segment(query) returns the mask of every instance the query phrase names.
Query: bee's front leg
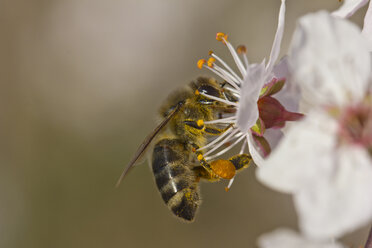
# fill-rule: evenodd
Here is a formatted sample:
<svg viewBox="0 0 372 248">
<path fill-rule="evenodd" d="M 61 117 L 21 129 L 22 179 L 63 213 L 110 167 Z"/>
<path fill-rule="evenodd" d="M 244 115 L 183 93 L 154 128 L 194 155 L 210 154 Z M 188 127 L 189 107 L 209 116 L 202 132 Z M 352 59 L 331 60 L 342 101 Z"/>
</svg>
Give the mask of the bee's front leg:
<svg viewBox="0 0 372 248">
<path fill-rule="evenodd" d="M 212 135 L 220 135 L 227 131 L 228 130 L 233 127 L 233 124 L 230 124 L 226 127 L 222 129 L 217 128 L 211 125 L 205 125 L 204 121 L 201 119 L 197 120 L 185 120 L 184 123 L 185 125 L 194 129 L 199 130 L 207 134 Z"/>
</svg>

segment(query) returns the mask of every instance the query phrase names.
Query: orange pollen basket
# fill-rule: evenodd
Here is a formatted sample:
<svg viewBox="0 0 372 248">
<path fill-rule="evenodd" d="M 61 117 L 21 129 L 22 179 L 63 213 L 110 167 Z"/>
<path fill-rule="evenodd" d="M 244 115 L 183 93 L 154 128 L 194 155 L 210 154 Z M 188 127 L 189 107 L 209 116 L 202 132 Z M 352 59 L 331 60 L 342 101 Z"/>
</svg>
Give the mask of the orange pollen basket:
<svg viewBox="0 0 372 248">
<path fill-rule="evenodd" d="M 231 179 L 235 176 L 236 170 L 234 165 L 229 160 L 225 160 L 221 159 L 220 160 L 216 160 L 211 162 L 210 165 L 211 168 L 215 174 L 224 179 Z"/>
</svg>

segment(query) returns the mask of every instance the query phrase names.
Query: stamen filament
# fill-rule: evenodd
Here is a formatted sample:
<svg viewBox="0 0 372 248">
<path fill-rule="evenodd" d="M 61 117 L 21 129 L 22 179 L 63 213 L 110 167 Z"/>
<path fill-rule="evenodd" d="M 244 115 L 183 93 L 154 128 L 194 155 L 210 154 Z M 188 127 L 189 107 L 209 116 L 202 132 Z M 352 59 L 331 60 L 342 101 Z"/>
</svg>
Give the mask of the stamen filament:
<svg viewBox="0 0 372 248">
<path fill-rule="evenodd" d="M 246 67 L 248 69 L 249 64 L 248 59 L 246 54 L 244 52 L 243 56 L 243 60 Z"/>
<path fill-rule="evenodd" d="M 223 75 L 225 75 L 225 77 L 230 78 L 230 80 L 234 83 L 230 84 L 236 89 L 239 90 L 240 88 L 240 86 L 242 82 L 239 82 L 238 79 L 234 78 L 231 74 L 222 68 L 217 65 L 214 65 L 214 68 L 218 71 Z"/>
<path fill-rule="evenodd" d="M 243 154 L 244 152 L 245 147 L 247 143 L 246 139 L 243 143 L 240 151 L 239 154 Z"/>
<path fill-rule="evenodd" d="M 238 143 L 246 137 L 243 135 L 237 139 L 234 143 L 228 146 L 228 147 L 213 155 L 208 157 L 209 158 L 205 157 L 207 159 L 205 160 L 210 160 L 215 158 L 225 153 L 231 149 Z M 207 155 L 207 154 L 208 153 L 204 154 Z"/>
<path fill-rule="evenodd" d="M 208 124 L 223 123 L 235 123 L 236 117 L 237 116 L 231 116 L 233 117 L 228 117 L 220 119 L 210 121 L 206 121 L 203 123 Z"/>
<path fill-rule="evenodd" d="M 219 57 L 215 54 L 213 53 L 211 53 L 212 58 L 213 57 L 221 63 L 235 78 L 239 79 L 239 81 L 242 81 L 242 79 L 228 66 L 226 62 L 225 62 Z"/>
<path fill-rule="evenodd" d="M 199 151 L 203 150 L 213 145 L 221 140 L 235 129 L 230 128 L 232 129 L 230 129 L 226 131 L 221 135 L 217 138 L 212 141 L 208 144 L 196 150 Z"/>
<path fill-rule="evenodd" d="M 229 180 L 228 186 L 226 188 L 228 191 L 230 189 L 235 178 L 234 176 L 233 178 Z"/>
<path fill-rule="evenodd" d="M 223 87 L 226 89 L 230 91 L 235 94 L 238 94 L 237 98 L 238 97 L 240 97 L 240 92 L 235 89 L 231 87 Z"/>
<path fill-rule="evenodd" d="M 231 79 L 226 77 L 226 76 L 222 74 L 213 67 L 205 66 L 207 65 L 202 65 L 203 67 L 208 69 L 220 77 L 226 81 L 230 84 L 232 85 L 234 84 L 231 80 Z"/>
<path fill-rule="evenodd" d="M 232 102 L 229 101 L 224 99 L 220 98 L 210 95 L 200 92 L 200 94 L 204 96 L 213 100 L 220 101 L 220 102 L 225 103 L 229 105 L 238 106 L 238 103 Z"/>
<path fill-rule="evenodd" d="M 203 155 L 206 156 L 210 154 L 216 150 L 224 144 L 234 135 L 240 130 L 236 129 L 228 136 L 227 136 L 223 142 L 221 142 L 214 147 L 210 150 Z"/>
<path fill-rule="evenodd" d="M 223 38 L 236 64 L 243 77 L 243 79 L 246 75 L 246 71 L 240 59 L 232 45 L 226 40 Z"/>
</svg>

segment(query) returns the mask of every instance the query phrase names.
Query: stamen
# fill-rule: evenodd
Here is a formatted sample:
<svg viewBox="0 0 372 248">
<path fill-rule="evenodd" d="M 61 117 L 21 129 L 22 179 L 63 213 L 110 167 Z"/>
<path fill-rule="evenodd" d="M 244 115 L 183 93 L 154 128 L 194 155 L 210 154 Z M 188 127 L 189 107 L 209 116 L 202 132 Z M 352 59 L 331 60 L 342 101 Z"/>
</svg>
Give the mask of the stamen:
<svg viewBox="0 0 372 248">
<path fill-rule="evenodd" d="M 241 56 L 243 56 L 244 63 L 248 71 L 248 69 L 249 64 L 247 56 L 245 53 Z"/>
<path fill-rule="evenodd" d="M 233 132 L 234 129 L 230 129 L 226 131 L 221 135 L 217 138 L 212 141 L 208 144 L 198 149 L 197 151 L 205 150 L 207 148 L 213 145 L 221 140 L 226 136 L 232 132 Z"/>
<path fill-rule="evenodd" d="M 222 78 L 226 78 L 230 79 L 229 82 L 232 82 L 231 85 L 236 88 L 235 89 L 239 90 L 240 89 L 239 85 L 242 84 L 234 77 L 228 72 L 222 68 L 217 65 L 215 65 L 214 68 L 215 70 L 220 72 L 224 77 Z"/>
<path fill-rule="evenodd" d="M 230 179 L 227 187 L 225 187 L 225 191 L 228 192 L 231 187 L 233 182 L 235 178 L 235 177 L 231 179 Z"/>
<path fill-rule="evenodd" d="M 237 48 L 237 53 L 240 54 L 246 54 L 246 47 L 243 45 L 239 45 Z"/>
<path fill-rule="evenodd" d="M 218 60 L 234 77 L 238 82 L 240 84 L 242 83 L 242 79 L 234 72 L 235 71 L 231 69 L 226 62 L 225 62 L 218 56 L 214 53 L 213 52 L 209 55 L 211 56 Z"/>
<path fill-rule="evenodd" d="M 215 58 L 211 57 L 210 57 L 207 62 L 208 67 L 213 67 L 214 62 L 216 61 Z"/>
<path fill-rule="evenodd" d="M 214 147 L 210 150 L 204 154 L 206 156 L 210 154 L 216 150 L 229 140 L 229 139 L 239 131 L 238 129 L 235 129 L 232 133 L 225 138 L 223 142 L 221 142 Z"/>
<path fill-rule="evenodd" d="M 205 59 L 199 59 L 197 62 L 197 67 L 200 69 L 202 69 L 203 65 L 207 62 L 206 61 Z"/>
<path fill-rule="evenodd" d="M 231 102 L 230 101 L 220 98 L 210 95 L 200 92 L 200 94 L 204 96 L 213 100 L 215 100 L 226 104 L 236 106 L 237 108 L 238 104 L 239 103 Z"/>
<path fill-rule="evenodd" d="M 216 35 L 216 40 L 219 41 L 223 42 L 225 45 L 226 40 L 227 42 L 228 35 L 224 33 L 220 32 L 219 31 Z"/>
<path fill-rule="evenodd" d="M 204 121 L 202 119 L 198 119 L 200 120 L 197 120 L 197 125 L 200 127 L 204 125 Z"/>
<path fill-rule="evenodd" d="M 231 87 L 223 87 L 226 89 L 232 92 L 233 94 L 234 92 L 234 95 L 240 98 L 240 92 Z"/>
<path fill-rule="evenodd" d="M 246 75 L 246 70 L 243 65 L 238 55 L 232 45 L 226 40 L 225 41 L 227 46 L 237 66 L 243 77 L 243 79 Z"/>
<path fill-rule="evenodd" d="M 226 81 L 230 84 L 232 84 L 230 85 L 234 84 L 231 79 L 227 77 L 215 69 L 216 68 L 213 68 L 217 66 L 211 67 L 209 67 L 205 65 L 203 65 L 203 67 L 208 69 L 210 70 L 217 75 Z M 219 68 L 218 65 L 217 67 Z"/>
<path fill-rule="evenodd" d="M 246 139 L 243 143 L 240 151 L 239 154 L 243 154 L 244 152 L 245 146 L 248 145 Z"/>
<path fill-rule="evenodd" d="M 237 116 L 231 116 L 233 117 L 229 117 L 215 120 L 209 121 L 205 121 L 204 124 L 208 124 L 223 123 L 235 123 L 236 117 Z"/>
<path fill-rule="evenodd" d="M 241 55 L 242 55 L 243 59 L 243 61 L 247 69 L 248 69 L 248 65 L 249 65 L 247 57 L 246 53 L 247 54 L 246 50 L 247 51 L 246 47 L 243 45 L 239 45 L 237 48 L 237 53 Z"/>
<path fill-rule="evenodd" d="M 225 153 L 231 149 L 238 143 L 246 137 L 243 135 L 240 137 L 233 143 L 226 148 L 217 153 L 213 155 L 208 157 L 208 159 L 206 156 L 206 160 L 211 160 Z M 205 156 L 209 154 L 207 153 L 211 152 L 209 150 L 206 154 L 205 152 Z"/>
</svg>

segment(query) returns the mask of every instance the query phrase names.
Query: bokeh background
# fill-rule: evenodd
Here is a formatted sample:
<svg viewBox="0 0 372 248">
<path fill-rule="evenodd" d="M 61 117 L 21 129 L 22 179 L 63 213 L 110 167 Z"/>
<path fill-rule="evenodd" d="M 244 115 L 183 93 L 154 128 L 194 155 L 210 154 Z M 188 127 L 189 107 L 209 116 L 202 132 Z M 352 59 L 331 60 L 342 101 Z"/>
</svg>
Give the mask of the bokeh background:
<svg viewBox="0 0 372 248">
<path fill-rule="evenodd" d="M 114 186 L 122 170 L 146 135 L 154 128 L 157 108 L 170 92 L 200 75 L 211 75 L 206 71 L 199 71 L 195 62 L 212 50 L 231 62 L 227 49 L 214 39 L 216 32 L 227 32 L 233 45 L 243 44 L 247 46 L 249 60 L 259 62 L 269 55 L 277 23 L 280 0 L 119 0 L 115 1 L 81 0 L 0 0 L 0 247 L 56 248 L 85 247 L 255 247 L 257 236 L 280 226 L 296 228 L 296 216 L 290 197 L 269 190 L 255 180 L 255 168 L 250 168 L 239 175 L 229 193 L 224 192 L 225 182 L 202 185 L 203 203 L 194 224 L 181 223 L 174 217 L 163 203 L 155 186 L 151 172 L 146 163 L 136 167 L 117 190 Z M 287 0 L 286 28 L 281 55 L 286 53 L 298 17 L 308 12 L 323 9 L 334 10 L 341 4 L 336 0 Z M 357 247 L 363 243 L 368 231 L 366 227 L 342 239 L 346 244 Z M 360 25 L 365 8 L 351 19 Z"/>
</svg>

